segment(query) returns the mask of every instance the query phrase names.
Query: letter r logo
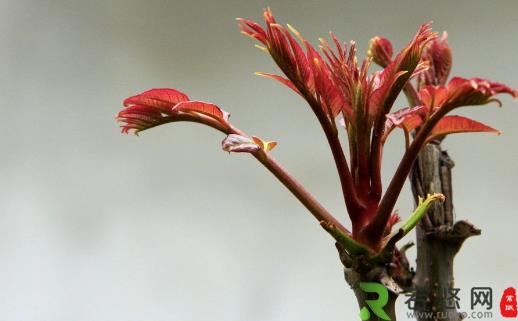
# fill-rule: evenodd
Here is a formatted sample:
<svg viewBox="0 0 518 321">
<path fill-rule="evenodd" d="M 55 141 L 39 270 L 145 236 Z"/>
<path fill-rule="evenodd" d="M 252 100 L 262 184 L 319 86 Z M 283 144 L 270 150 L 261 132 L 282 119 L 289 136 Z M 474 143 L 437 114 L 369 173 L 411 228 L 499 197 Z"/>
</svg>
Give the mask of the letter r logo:
<svg viewBox="0 0 518 321">
<path fill-rule="evenodd" d="M 389 295 L 386 287 L 379 283 L 373 282 L 360 282 L 359 286 L 364 292 L 369 293 L 376 293 L 378 296 L 378 298 L 374 300 L 364 300 L 368 307 L 362 307 L 360 312 L 360 316 L 361 320 L 365 321 L 369 319 L 371 315 L 369 309 L 378 317 L 384 320 L 390 321 L 390 318 L 382 308 L 387 304 Z"/>
</svg>

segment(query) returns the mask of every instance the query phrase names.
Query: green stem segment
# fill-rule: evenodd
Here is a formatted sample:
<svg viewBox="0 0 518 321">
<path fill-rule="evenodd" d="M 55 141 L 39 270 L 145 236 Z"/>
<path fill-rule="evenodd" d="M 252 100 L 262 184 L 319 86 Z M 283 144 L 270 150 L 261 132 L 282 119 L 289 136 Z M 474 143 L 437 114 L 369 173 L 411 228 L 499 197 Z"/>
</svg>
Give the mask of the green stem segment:
<svg viewBox="0 0 518 321">
<path fill-rule="evenodd" d="M 428 209 L 433 202 L 438 200 L 442 201 L 446 200 L 445 199 L 444 195 L 439 193 L 429 195 L 424 201 L 421 197 L 419 200 L 419 203 L 414 211 L 410 216 L 405 222 L 401 228 L 404 232 L 403 236 L 405 235 L 413 229 L 427 212 Z"/>
</svg>

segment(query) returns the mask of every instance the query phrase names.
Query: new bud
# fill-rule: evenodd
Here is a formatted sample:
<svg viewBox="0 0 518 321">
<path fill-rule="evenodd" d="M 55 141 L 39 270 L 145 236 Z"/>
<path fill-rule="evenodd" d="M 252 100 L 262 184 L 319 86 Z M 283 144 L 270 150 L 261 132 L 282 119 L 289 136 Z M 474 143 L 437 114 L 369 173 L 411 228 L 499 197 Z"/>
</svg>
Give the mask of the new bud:
<svg viewBox="0 0 518 321">
<path fill-rule="evenodd" d="M 387 39 L 382 37 L 376 36 L 370 40 L 368 51 L 367 53 L 369 57 L 371 57 L 375 63 L 383 67 L 385 67 L 391 62 L 393 53 L 393 49 L 391 43 Z"/>
<path fill-rule="evenodd" d="M 425 85 L 444 85 L 448 78 L 451 70 L 452 62 L 452 55 L 451 50 L 447 42 L 447 34 L 445 31 L 442 37 L 437 39 L 432 42 L 423 55 L 423 60 L 428 60 L 430 64 L 429 70 L 422 74 L 422 79 Z"/>
</svg>

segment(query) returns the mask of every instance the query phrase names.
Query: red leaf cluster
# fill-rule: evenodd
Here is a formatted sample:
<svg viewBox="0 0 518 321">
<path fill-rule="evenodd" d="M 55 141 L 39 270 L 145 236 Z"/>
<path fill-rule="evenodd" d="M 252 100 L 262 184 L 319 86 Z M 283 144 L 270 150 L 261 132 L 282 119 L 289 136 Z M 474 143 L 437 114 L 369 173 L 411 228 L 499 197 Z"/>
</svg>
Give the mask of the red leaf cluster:
<svg viewBox="0 0 518 321">
<path fill-rule="evenodd" d="M 263 12 L 264 25 L 245 19 L 238 19 L 241 32 L 259 42 L 257 46 L 271 56 L 284 75 L 265 73 L 258 74 L 281 82 L 306 100 L 322 127 L 333 154 L 352 227 L 351 235 L 357 242 L 379 251 L 383 239 L 399 219 L 398 215 L 392 215 L 397 198 L 420 150 L 427 143 L 453 133 L 476 132 L 489 132 L 500 133 L 496 129 L 462 116 L 446 116 L 449 112 L 460 107 L 500 102 L 495 96 L 503 93 L 518 98 L 518 91 L 503 84 L 478 78 L 470 79 L 455 77 L 448 81 L 452 63 L 452 55 L 444 34 L 440 39 L 431 29 L 430 23 L 423 24 L 409 43 L 396 54 L 390 41 L 379 36 L 372 39 L 366 57 L 358 63 L 356 44 L 352 41 L 348 44 L 342 42 L 331 32 L 329 41 L 320 38 L 319 51 L 291 26 L 278 24 L 269 8 Z M 212 103 L 190 100 L 188 96 L 174 89 L 153 89 L 124 100 L 124 108 L 116 117 L 122 123 L 122 131 L 126 133 L 132 130 L 136 133 L 168 122 L 191 121 L 208 125 L 227 134 L 221 145 L 225 151 L 251 153 L 270 169 L 312 212 L 319 220 L 323 217 L 332 221 L 324 224 L 339 226 L 307 193 L 301 192 L 300 184 L 287 175 L 281 167 L 271 161 L 265 153 L 275 147 L 276 143 L 264 141 L 254 136 L 249 137 L 233 127 L 228 121 L 229 114 Z M 406 150 L 396 171 L 384 193 L 381 182 L 381 166 L 384 144 L 395 128 L 402 128 L 406 138 Z M 345 129 L 348 140 L 349 156 L 347 160 L 340 142 L 337 121 L 338 116 Z M 396 98 L 404 91 L 412 106 L 392 112 Z M 372 60 L 384 69 L 373 73 L 368 72 Z M 349 233 L 344 227 L 339 232 Z"/>
<path fill-rule="evenodd" d="M 188 121 L 201 122 L 221 130 L 228 128 L 230 126 L 228 122 L 229 114 L 214 104 L 200 101 L 189 100 L 187 95 L 175 89 L 161 88 L 163 89 L 152 89 L 128 98 L 124 102 L 125 107 L 117 116 L 117 120 L 123 124 L 121 127 L 123 133 L 128 133 L 131 129 L 137 134 L 141 131 L 163 124 L 176 121 Z"/>
</svg>

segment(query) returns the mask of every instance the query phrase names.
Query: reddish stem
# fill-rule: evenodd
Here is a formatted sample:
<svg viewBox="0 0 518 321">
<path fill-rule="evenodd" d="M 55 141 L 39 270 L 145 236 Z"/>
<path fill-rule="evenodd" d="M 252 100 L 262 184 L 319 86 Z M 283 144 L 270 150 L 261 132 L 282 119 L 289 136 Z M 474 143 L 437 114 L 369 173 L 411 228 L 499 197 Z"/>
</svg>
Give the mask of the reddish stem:
<svg viewBox="0 0 518 321">
<path fill-rule="evenodd" d="M 445 106 L 437 110 L 423 125 L 419 130 L 416 136 L 410 146 L 406 151 L 389 185 L 385 194 L 381 200 L 376 216 L 373 220 L 367 227 L 365 232 L 371 239 L 373 241 L 381 239 L 385 227 L 394 208 L 396 202 L 407 178 L 412 168 L 412 166 L 420 151 L 426 143 L 426 139 L 433 128 L 442 117 L 450 111 Z"/>
<path fill-rule="evenodd" d="M 317 117 L 323 129 L 331 149 L 336 166 L 340 181 L 344 198 L 349 215 L 352 217 L 358 216 L 365 207 L 358 197 L 350 170 L 341 145 L 336 127 L 333 127 L 329 118 L 322 110 L 319 104 L 313 99 L 309 95 L 305 95 L 307 101 Z"/>
<path fill-rule="evenodd" d="M 280 181 L 289 189 L 292 193 L 313 215 L 318 221 L 327 223 L 329 225 L 333 225 L 346 234 L 350 235 L 350 232 L 333 216 L 295 179 L 271 156 L 267 153 L 261 150 L 259 153 L 254 153 L 253 156 L 260 162 Z"/>
<path fill-rule="evenodd" d="M 341 224 L 331 213 L 326 210 L 310 192 L 305 189 L 303 185 L 292 176 L 271 156 L 262 150 L 260 150 L 252 155 L 269 170 L 312 214 L 319 222 L 324 222 L 328 225 L 332 225 L 344 233 L 351 235 L 350 231 Z M 246 136 L 246 134 L 240 130 L 231 126 L 224 126 L 219 122 L 209 117 L 199 114 L 182 114 L 175 117 L 174 121 L 189 121 L 204 124 L 213 128 L 226 134 L 236 134 Z"/>
</svg>

